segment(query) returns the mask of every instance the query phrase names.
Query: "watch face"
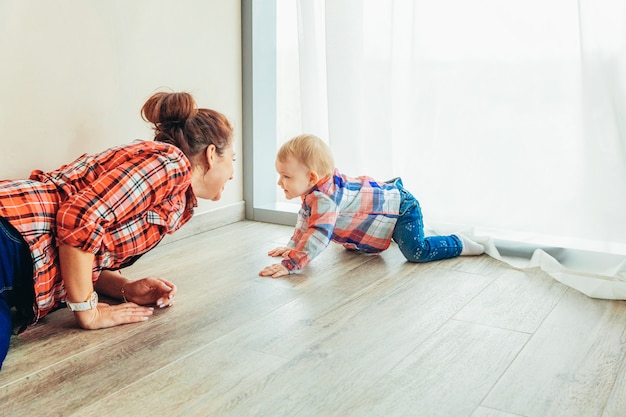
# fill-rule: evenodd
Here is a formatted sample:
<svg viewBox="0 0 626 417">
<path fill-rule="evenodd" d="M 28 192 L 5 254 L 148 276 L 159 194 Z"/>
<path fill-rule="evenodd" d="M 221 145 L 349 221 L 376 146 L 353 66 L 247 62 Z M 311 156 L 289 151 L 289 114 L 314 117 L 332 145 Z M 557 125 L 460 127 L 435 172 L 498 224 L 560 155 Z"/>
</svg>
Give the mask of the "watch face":
<svg viewBox="0 0 626 417">
<path fill-rule="evenodd" d="M 98 295 L 96 291 L 93 291 L 90 298 L 90 305 L 92 309 L 97 307 L 98 303 Z"/>
<path fill-rule="evenodd" d="M 92 309 L 97 308 L 98 302 L 98 294 L 93 290 L 88 300 L 83 302 L 77 303 L 73 303 L 66 300 L 67 307 L 72 311 L 83 311 Z"/>
</svg>

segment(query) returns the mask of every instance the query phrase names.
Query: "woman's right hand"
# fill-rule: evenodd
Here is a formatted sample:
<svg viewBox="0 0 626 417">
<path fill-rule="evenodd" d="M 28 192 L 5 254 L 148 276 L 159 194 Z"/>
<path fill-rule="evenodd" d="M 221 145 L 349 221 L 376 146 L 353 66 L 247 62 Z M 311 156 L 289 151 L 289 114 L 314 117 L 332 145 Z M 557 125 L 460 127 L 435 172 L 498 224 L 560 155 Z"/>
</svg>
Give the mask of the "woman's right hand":
<svg viewBox="0 0 626 417">
<path fill-rule="evenodd" d="M 84 329 L 92 330 L 111 327 L 124 324 L 146 321 L 153 314 L 154 308 L 141 306 L 131 302 L 117 305 L 111 305 L 104 303 L 98 303 L 97 308 L 83 311 L 75 311 L 74 314 L 79 326 Z"/>
</svg>

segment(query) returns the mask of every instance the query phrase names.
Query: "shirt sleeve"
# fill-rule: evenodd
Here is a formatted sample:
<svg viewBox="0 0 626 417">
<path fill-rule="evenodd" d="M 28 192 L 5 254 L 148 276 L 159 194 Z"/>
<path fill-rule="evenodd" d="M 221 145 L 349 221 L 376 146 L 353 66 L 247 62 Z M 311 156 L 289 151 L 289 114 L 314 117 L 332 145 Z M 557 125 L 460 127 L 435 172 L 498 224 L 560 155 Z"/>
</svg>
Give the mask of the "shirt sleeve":
<svg viewBox="0 0 626 417">
<path fill-rule="evenodd" d="M 121 161 L 114 159 L 116 165 L 109 167 L 96 179 L 75 193 L 61 205 L 56 217 L 57 239 L 58 244 L 66 244 L 89 252 L 96 253 L 102 242 L 105 232 L 110 225 L 120 223 L 147 210 L 169 198 L 180 187 L 188 187 L 190 182 L 190 167 L 186 159 L 178 153 L 139 152 Z"/>
<path fill-rule="evenodd" d="M 298 215 L 298 222 L 294 233 L 288 245 L 292 249 L 287 254 L 287 258 L 282 261 L 282 264 L 292 273 L 302 269 L 313 259 L 327 247 L 331 240 L 339 212 L 338 205 L 324 194 L 316 191 L 307 196 Z"/>
</svg>

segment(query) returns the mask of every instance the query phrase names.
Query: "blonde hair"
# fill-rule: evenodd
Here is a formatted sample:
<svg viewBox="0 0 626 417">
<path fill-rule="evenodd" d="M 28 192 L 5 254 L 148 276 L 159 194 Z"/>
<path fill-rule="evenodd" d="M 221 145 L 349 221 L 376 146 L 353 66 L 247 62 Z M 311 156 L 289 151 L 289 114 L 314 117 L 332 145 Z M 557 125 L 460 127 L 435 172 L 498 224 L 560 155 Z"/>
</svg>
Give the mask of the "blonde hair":
<svg viewBox="0 0 626 417">
<path fill-rule="evenodd" d="M 292 156 L 301 163 L 306 166 L 309 170 L 314 171 L 322 178 L 333 174 L 335 167 L 334 158 L 329 146 L 317 136 L 310 134 L 302 134 L 291 139 L 282 145 L 277 154 L 277 160 L 284 163 L 288 157 Z"/>
</svg>

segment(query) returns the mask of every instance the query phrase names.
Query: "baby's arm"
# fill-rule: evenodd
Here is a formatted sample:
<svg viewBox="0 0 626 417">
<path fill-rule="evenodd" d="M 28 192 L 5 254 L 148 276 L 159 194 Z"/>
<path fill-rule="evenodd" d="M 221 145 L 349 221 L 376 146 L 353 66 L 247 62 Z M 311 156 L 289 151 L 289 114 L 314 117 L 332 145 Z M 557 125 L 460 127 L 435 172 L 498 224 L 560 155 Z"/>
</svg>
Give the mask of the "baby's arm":
<svg viewBox="0 0 626 417">
<path fill-rule="evenodd" d="M 338 207 L 335 202 L 323 194 L 315 192 L 306 197 L 308 209 L 301 209 L 298 214 L 298 219 L 294 233 L 286 247 L 280 247 L 268 252 L 268 256 L 283 256 L 282 264 L 274 264 L 267 267 L 260 272 L 260 276 L 270 276 L 274 278 L 293 273 L 302 269 L 329 244 L 338 215 Z"/>
</svg>

